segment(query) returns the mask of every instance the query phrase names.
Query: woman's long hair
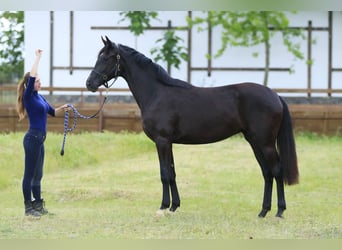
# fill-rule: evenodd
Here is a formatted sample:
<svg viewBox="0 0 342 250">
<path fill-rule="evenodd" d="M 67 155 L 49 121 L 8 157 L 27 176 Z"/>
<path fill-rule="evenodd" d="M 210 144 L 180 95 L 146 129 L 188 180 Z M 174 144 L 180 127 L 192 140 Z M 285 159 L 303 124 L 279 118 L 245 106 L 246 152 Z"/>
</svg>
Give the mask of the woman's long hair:
<svg viewBox="0 0 342 250">
<path fill-rule="evenodd" d="M 17 102 L 16 106 L 19 117 L 19 121 L 23 120 L 25 117 L 26 113 L 24 105 L 23 98 L 24 92 L 28 81 L 29 75 L 30 77 L 30 72 L 27 72 L 24 76 L 22 80 L 19 83 L 17 89 Z"/>
</svg>

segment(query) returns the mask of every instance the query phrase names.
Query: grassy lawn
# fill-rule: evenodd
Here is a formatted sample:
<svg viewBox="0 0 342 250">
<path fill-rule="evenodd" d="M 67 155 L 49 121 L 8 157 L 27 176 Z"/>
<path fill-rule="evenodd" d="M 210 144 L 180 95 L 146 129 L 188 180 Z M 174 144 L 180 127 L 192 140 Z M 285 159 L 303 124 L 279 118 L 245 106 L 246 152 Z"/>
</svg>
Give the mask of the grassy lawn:
<svg viewBox="0 0 342 250">
<path fill-rule="evenodd" d="M 139 239 L 143 238 L 162 239 L 236 239 L 321 238 L 342 238 L 342 194 L 341 189 L 342 167 L 342 138 L 310 135 L 297 135 L 296 139 L 300 176 L 300 185 L 285 187 L 287 206 L 283 219 L 275 218 L 276 209 L 276 193 L 274 189 L 272 210 L 263 220 L 257 217 L 262 202 L 263 180 L 260 169 L 248 144 L 242 137 L 237 136 L 215 144 L 194 146 L 174 145 L 174 152 L 179 190 L 181 198 L 181 206 L 174 215 L 156 216 L 161 200 L 161 187 L 158 159 L 154 144 L 143 134 L 113 133 L 106 132 L 68 135 L 64 157 L 59 156 L 62 134 L 49 134 L 45 143 L 46 154 L 43 184 L 43 196 L 50 214 L 38 220 L 33 220 L 24 216 L 23 200 L 21 190 L 24 154 L 22 144 L 23 133 L 6 134 L 0 135 L 0 151 L 1 155 L 0 170 L 0 239 L 44 238 L 51 239 L 83 238 L 100 239 L 106 238 L 123 239 Z"/>
</svg>

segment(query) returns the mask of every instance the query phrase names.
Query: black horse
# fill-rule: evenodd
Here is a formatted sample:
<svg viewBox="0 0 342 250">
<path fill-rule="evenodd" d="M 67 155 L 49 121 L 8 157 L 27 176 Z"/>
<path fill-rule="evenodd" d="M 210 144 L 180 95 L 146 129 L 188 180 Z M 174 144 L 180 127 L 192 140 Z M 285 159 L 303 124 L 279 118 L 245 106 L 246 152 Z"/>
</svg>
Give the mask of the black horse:
<svg viewBox="0 0 342 250">
<path fill-rule="evenodd" d="M 108 80 L 121 76 L 126 80 L 133 95 L 141 111 L 143 130 L 150 139 L 155 142 L 159 156 L 161 180 L 163 189 L 162 201 L 160 209 L 169 209 L 174 212 L 180 205 L 180 200 L 177 188 L 175 168 L 172 147 L 172 143 L 185 144 L 205 144 L 219 141 L 241 132 L 249 143 L 261 168 L 264 179 L 264 193 L 262 209 L 258 217 L 265 217 L 271 207 L 273 180 L 275 178 L 277 186 L 278 208 L 276 216 L 281 217 L 286 207 L 284 191 L 284 182 L 289 185 L 298 183 L 298 172 L 296 151 L 291 119 L 288 107 L 284 100 L 269 88 L 253 83 L 245 83 L 209 88 L 196 87 L 186 82 L 177 79 L 171 78 L 163 68 L 142 54 L 133 49 L 123 45 L 117 45 L 107 38 L 102 38 L 104 46 L 100 51 L 94 68 L 91 72 L 86 83 L 88 90 L 95 92 L 101 84 L 108 87 Z M 172 203 L 170 208 L 170 191 L 172 198 Z"/>
</svg>

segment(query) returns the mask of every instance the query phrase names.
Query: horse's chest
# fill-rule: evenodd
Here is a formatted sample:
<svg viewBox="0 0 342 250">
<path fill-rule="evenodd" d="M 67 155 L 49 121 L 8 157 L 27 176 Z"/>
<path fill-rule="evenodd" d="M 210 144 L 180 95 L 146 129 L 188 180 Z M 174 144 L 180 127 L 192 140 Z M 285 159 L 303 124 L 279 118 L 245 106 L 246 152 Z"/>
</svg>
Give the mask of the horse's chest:
<svg viewBox="0 0 342 250">
<path fill-rule="evenodd" d="M 175 124 L 175 123 L 171 117 L 164 113 L 159 114 L 155 113 L 154 114 L 148 115 L 142 117 L 142 121 L 143 129 L 146 130 L 150 131 L 150 133 L 162 130 L 170 130 Z"/>
</svg>

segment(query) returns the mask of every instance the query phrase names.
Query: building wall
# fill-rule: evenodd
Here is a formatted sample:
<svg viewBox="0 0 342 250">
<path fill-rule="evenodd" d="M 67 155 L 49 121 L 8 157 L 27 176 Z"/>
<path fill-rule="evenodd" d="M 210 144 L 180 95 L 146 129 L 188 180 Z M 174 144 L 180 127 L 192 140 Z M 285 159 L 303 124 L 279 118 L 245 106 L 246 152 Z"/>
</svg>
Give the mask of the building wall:
<svg viewBox="0 0 342 250">
<path fill-rule="evenodd" d="M 95 63 L 98 51 L 103 47 L 101 36 L 107 35 L 113 42 L 127 45 L 136 49 L 149 57 L 153 58 L 150 53 L 151 48 L 156 46 L 156 40 L 162 36 L 163 30 L 150 30 L 140 37 L 136 37 L 127 30 L 96 30 L 91 27 L 98 26 L 127 26 L 128 22 L 119 22 L 121 18 L 119 12 L 91 11 L 74 11 L 73 16 L 73 41 L 72 62 L 74 67 L 82 67 L 89 68 L 79 70 L 57 69 L 53 70 L 52 79 L 53 86 L 60 87 L 83 87 L 91 68 Z M 50 60 L 52 53 L 50 49 L 50 11 L 25 11 L 25 71 L 29 70 L 33 61 L 35 49 L 40 48 L 44 50 L 39 72 L 44 85 L 49 87 L 50 81 Z M 305 61 L 294 59 L 293 55 L 288 52 L 282 43 L 281 37 L 278 33 L 271 41 L 271 67 L 290 67 L 294 69 L 294 73 L 284 72 L 271 72 L 269 76 L 269 86 L 273 88 L 306 88 L 307 82 L 307 66 Z M 53 67 L 70 67 L 70 11 L 55 11 L 53 25 Z M 191 83 L 198 86 L 218 86 L 226 84 L 248 81 L 262 83 L 263 79 L 263 72 L 229 71 L 213 71 L 210 77 L 206 71 L 192 71 L 191 76 Z M 212 61 L 212 67 L 264 67 L 264 45 L 247 48 L 228 48 L 224 55 Z M 312 88 L 326 88 L 328 79 L 328 31 L 313 31 L 313 38 L 316 42 L 312 47 L 312 55 L 314 62 L 312 69 Z M 195 67 L 207 67 L 207 62 L 206 56 L 208 44 L 208 35 L 206 31 L 198 33 L 195 27 L 192 31 L 192 45 L 191 64 Z M 287 13 L 291 26 L 307 26 L 311 19 L 314 27 L 328 27 L 328 12 L 322 11 L 320 12 L 307 12 Z M 342 30 L 339 25 L 342 21 L 342 14 L 334 11 L 333 20 L 333 67 L 342 68 Z M 186 24 L 187 11 L 164 11 L 159 13 L 159 20 L 152 21 L 152 26 L 167 26 L 168 20 L 172 20 L 172 26 L 182 26 Z M 173 77 L 187 80 L 187 65 L 184 61 L 179 69 L 172 69 L 171 73 Z M 333 72 L 332 77 L 332 87 L 337 88 L 342 88 L 342 72 Z M 220 47 L 220 31 L 217 27 L 213 32 L 213 53 Z M 183 31 L 177 31 L 177 35 L 183 39 L 186 47 L 188 41 L 187 32 Z M 127 85 L 123 79 L 119 79 L 115 86 L 121 88 L 127 88 Z M 307 41 L 301 41 L 301 47 L 306 57 L 307 51 Z M 193 16 L 202 15 L 202 12 L 193 12 Z M 260 55 L 257 58 L 251 55 L 256 52 Z M 157 62 L 165 67 L 165 63 Z"/>
</svg>

